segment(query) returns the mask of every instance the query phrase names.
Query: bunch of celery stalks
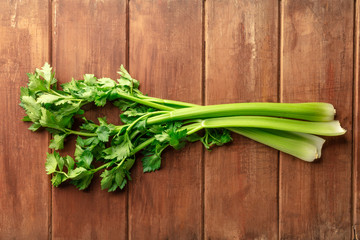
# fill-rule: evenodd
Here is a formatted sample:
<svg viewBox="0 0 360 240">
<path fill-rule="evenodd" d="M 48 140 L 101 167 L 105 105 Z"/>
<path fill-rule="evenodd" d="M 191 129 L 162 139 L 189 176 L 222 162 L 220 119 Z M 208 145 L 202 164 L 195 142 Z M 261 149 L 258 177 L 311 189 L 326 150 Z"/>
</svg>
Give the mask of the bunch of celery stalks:
<svg viewBox="0 0 360 240">
<path fill-rule="evenodd" d="M 332 104 L 320 102 L 294 103 L 266 103 L 260 102 L 238 103 L 202 106 L 184 102 L 157 98 L 144 95 L 139 89 L 139 83 L 121 66 L 119 73 L 120 77 L 117 81 L 107 78 L 97 78 L 91 74 L 85 74 L 83 80 L 75 80 L 62 84 L 62 89 L 58 89 L 54 73 L 47 63 L 42 69 L 38 69 L 32 74 L 28 74 L 29 80 L 28 87 L 21 89 L 21 105 L 27 113 L 25 120 L 35 123 L 29 128 L 34 131 L 44 127 L 54 134 L 54 140 L 59 142 L 55 150 L 59 149 L 65 137 L 71 134 L 76 134 L 83 137 L 92 137 L 89 141 L 95 146 L 102 146 L 99 153 L 90 152 L 92 157 L 96 155 L 107 163 L 102 168 L 108 169 L 115 165 L 119 166 L 137 153 L 153 144 L 154 148 L 160 145 L 161 150 L 153 150 L 156 155 L 169 145 L 180 149 L 179 141 L 192 139 L 184 137 L 198 136 L 195 140 L 201 140 L 206 147 L 207 137 L 212 137 L 215 142 L 217 137 L 210 136 L 213 129 L 236 133 L 308 162 L 321 157 L 321 150 L 325 140 L 319 136 L 334 136 L 341 135 L 346 132 L 334 118 L 336 112 Z M 121 118 L 124 124 L 117 126 L 108 124 L 103 121 L 98 125 L 87 121 L 81 131 L 73 130 L 73 119 L 83 115 L 82 106 L 90 103 L 100 107 L 105 105 L 106 101 L 112 102 L 123 111 Z M 232 139 L 220 134 L 218 146 Z M 86 149 L 82 139 L 78 139 L 77 145 L 84 153 Z M 122 145 L 121 139 L 126 139 L 128 146 Z M 121 152 L 122 156 L 114 156 L 116 152 Z M 89 163 L 88 170 L 94 172 Z M 177 129 L 170 123 L 176 123 Z M 151 166 L 150 170 L 158 169 Z M 163 143 L 169 141 L 168 145 Z M 153 143 L 157 141 L 158 145 Z"/>
<path fill-rule="evenodd" d="M 188 134 L 194 133 L 202 129 L 211 128 L 225 128 L 231 131 L 296 157 L 302 160 L 310 162 L 321 157 L 321 150 L 325 140 L 317 135 L 326 136 L 335 136 L 344 134 L 346 132 L 334 118 L 336 112 L 332 104 L 319 102 L 303 103 L 240 103 L 200 106 L 195 105 L 189 106 L 189 103 L 177 102 L 171 101 L 173 106 L 177 105 L 168 112 L 148 119 L 147 124 L 151 125 L 165 121 L 197 119 L 195 124 L 189 125 Z"/>
<path fill-rule="evenodd" d="M 346 130 L 341 127 L 339 121 L 334 119 L 336 111 L 333 105 L 329 103 L 319 102 L 293 103 L 277 103 L 259 102 L 237 103 L 225 104 L 202 106 L 185 102 L 155 98 L 143 95 L 139 91 L 136 96 L 145 101 L 138 101 L 125 95 L 124 94 L 123 98 L 153 107 L 161 111 L 168 111 L 160 115 L 148 118 L 147 123 L 149 125 L 161 123 L 169 121 L 186 121 L 193 124 L 187 124 L 188 136 L 203 129 L 220 128 L 224 128 L 232 132 L 236 133 L 305 161 L 310 162 L 321 157 L 321 149 L 326 140 L 316 135 L 325 136 L 337 136 L 345 134 Z"/>
</svg>

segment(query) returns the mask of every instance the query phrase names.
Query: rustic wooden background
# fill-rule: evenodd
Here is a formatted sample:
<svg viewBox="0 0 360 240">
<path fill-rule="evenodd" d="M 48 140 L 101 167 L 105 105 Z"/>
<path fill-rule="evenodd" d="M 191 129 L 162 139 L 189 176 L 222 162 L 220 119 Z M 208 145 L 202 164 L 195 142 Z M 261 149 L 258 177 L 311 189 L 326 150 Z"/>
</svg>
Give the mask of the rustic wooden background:
<svg viewBox="0 0 360 240">
<path fill-rule="evenodd" d="M 0 239 L 351 239 L 352 225 L 360 223 L 360 198 L 359 103 L 359 26 L 360 0 L 233 0 L 229 1 L 163 0 L 0 0 L 0 11 Z M 235 136 L 233 144 L 207 152 L 198 144 L 191 144 L 181 151 L 170 150 L 166 152 L 161 171 L 143 175 L 140 163 L 136 164 L 132 172 L 133 180 L 123 192 L 109 193 L 100 190 L 99 178 L 95 179 L 89 190 L 81 192 L 70 186 L 52 188 L 44 169 L 45 155 L 50 137 L 46 132 L 34 133 L 27 130 L 28 124 L 19 121 L 25 113 L 19 106 L 19 88 L 27 83 L 26 74 L 43 65 L 46 60 L 53 65 L 60 82 L 70 81 L 71 77 L 80 78 L 85 72 L 115 78 L 118 67 L 123 62 L 134 77 L 140 80 L 142 91 L 153 96 L 202 104 L 257 101 L 286 102 L 323 101 L 332 103 L 337 109 L 337 117 L 348 131 L 345 136 L 332 138 L 325 144 L 322 160 L 309 164 L 244 138 Z M 118 123 L 118 113 L 109 106 L 99 112 L 91 111 L 91 117 L 109 115 L 112 122 Z M 65 152 L 71 153 L 73 149 L 70 142 Z"/>
</svg>

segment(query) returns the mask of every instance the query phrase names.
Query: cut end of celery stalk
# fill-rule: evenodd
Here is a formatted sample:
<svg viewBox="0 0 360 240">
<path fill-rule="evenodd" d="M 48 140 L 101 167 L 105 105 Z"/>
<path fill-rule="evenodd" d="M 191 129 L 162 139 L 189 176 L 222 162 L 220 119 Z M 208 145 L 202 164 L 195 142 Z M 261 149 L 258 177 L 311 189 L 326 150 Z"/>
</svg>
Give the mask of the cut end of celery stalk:
<svg viewBox="0 0 360 240">
<path fill-rule="evenodd" d="M 329 136 L 336 136 L 345 134 L 347 130 L 341 127 L 340 122 L 337 120 L 335 121 L 330 122 L 332 123 L 332 127 L 334 127 L 330 130 L 332 130 L 330 134 L 329 132 Z"/>
<path fill-rule="evenodd" d="M 319 116 L 322 116 L 322 119 L 318 119 L 321 121 L 333 121 L 336 114 L 336 110 L 333 105 L 329 103 L 319 102 L 310 102 L 308 103 L 303 103 L 305 107 L 307 104 L 311 109 L 319 114 Z"/>
<path fill-rule="evenodd" d="M 301 138 L 316 146 L 317 150 L 316 154 L 315 155 L 315 159 L 317 159 L 321 157 L 321 153 L 322 147 L 325 142 L 326 141 L 322 138 L 314 135 L 301 133 L 295 132 L 291 133 L 295 135 L 299 138 Z"/>
<path fill-rule="evenodd" d="M 229 130 L 271 147 L 278 150 L 298 158 L 304 161 L 308 162 L 312 162 L 316 159 L 321 158 L 321 151 L 323 144 L 325 140 L 319 137 L 310 134 L 284 131 L 264 129 L 254 128 L 229 128 Z"/>
</svg>

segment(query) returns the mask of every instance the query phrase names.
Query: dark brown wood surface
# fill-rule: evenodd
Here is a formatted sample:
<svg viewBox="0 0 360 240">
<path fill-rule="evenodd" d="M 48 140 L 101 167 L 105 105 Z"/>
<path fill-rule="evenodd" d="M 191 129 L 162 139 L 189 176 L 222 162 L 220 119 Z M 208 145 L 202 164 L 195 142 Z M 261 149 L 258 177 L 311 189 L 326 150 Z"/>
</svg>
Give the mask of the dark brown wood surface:
<svg viewBox="0 0 360 240">
<path fill-rule="evenodd" d="M 354 51 L 354 91 L 353 114 L 354 112 L 353 121 L 354 121 L 353 126 L 354 137 L 353 148 L 354 153 L 353 158 L 353 178 L 352 188 L 353 192 L 352 197 L 352 206 L 353 222 L 357 224 L 355 229 L 360 231 L 360 226 L 359 222 L 360 218 L 360 159 L 360 132 L 360 96 L 359 98 L 360 90 L 360 28 L 360 1 L 356 1 L 355 14 Z"/>
<path fill-rule="evenodd" d="M 0 2 L 0 108 L 2 121 L 0 128 L 0 239 L 351 239 L 353 224 L 360 235 L 359 209 L 360 183 L 359 54 L 360 0 L 249 1 L 194 0 L 190 1 L 162 0 L 88 0 L 82 1 L 60 0 L 13 0 Z M 132 180 L 125 190 L 112 193 L 100 190 L 100 179 L 97 175 L 88 191 L 79 191 L 69 184 L 53 189 L 44 168 L 49 136 L 46 132 L 33 133 L 28 130 L 29 124 L 20 121 L 25 112 L 19 106 L 20 86 L 25 86 L 27 79 L 25 74 L 43 65 L 46 60 L 53 65 L 59 82 L 67 82 L 73 77 L 78 80 L 86 73 L 93 73 L 99 77 L 117 78 L 116 73 L 121 63 L 126 65 L 133 77 L 140 81 L 142 91 L 152 96 L 201 104 L 214 104 L 234 102 L 290 102 L 323 101 L 332 103 L 337 110 L 337 118 L 348 131 L 344 136 L 329 138 L 324 147 L 322 158 L 314 163 L 306 163 L 240 136 L 233 136 L 235 142 L 208 152 L 199 144 L 190 144 L 180 151 L 170 149 L 164 154 L 161 170 L 144 174 L 139 160 L 132 168 Z M 107 115 L 111 123 L 119 123 L 118 112 L 109 105 L 100 110 L 90 110 L 86 116 L 93 119 Z M 63 154 L 73 154 L 74 139 L 70 139 Z"/>
<path fill-rule="evenodd" d="M 49 239 L 49 234 L 51 209 L 50 196 L 50 179 L 44 173 L 44 160 L 46 156 L 48 141 L 48 135 L 45 131 L 34 133 L 26 129 L 31 126 L 20 121 L 26 113 L 19 107 L 20 99 L 20 86 L 26 86 L 27 80 L 26 72 L 34 72 L 34 68 L 42 66 L 45 61 L 50 61 L 49 28 L 48 1 L 36 0 L 34 1 L 0 1 L 0 113 L 1 118 L 0 131 L 0 234 L 0 239 Z"/>
</svg>

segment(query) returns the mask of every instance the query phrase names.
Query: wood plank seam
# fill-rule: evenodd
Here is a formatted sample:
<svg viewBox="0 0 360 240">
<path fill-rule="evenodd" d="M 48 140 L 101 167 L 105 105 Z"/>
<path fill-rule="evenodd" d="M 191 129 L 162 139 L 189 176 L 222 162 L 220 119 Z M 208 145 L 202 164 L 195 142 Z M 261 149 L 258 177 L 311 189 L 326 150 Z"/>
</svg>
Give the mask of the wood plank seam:
<svg viewBox="0 0 360 240">
<path fill-rule="evenodd" d="M 353 106 L 353 155 L 352 170 L 353 168 L 352 175 L 352 225 L 355 227 L 358 222 L 358 210 L 357 212 L 358 206 L 358 202 L 357 197 L 358 193 L 357 189 L 359 184 L 358 179 L 359 149 L 359 116 L 359 63 L 360 65 L 359 59 L 360 29 L 360 12 L 359 14 L 360 8 L 360 0 L 355 0 L 354 17 L 354 80 L 353 87 L 354 85 Z M 357 232 L 359 228 L 355 228 Z"/>
<path fill-rule="evenodd" d="M 49 22 L 49 62 L 52 67 L 53 65 L 53 42 L 52 44 L 53 38 L 53 2 L 52 0 L 48 0 Z M 50 185 L 49 192 L 49 220 L 48 235 L 50 240 L 52 239 L 52 193 L 51 176 L 48 177 L 49 181 L 48 184 Z M 51 137 L 51 133 L 47 133 L 48 138 L 48 142 L 50 142 Z M 51 153 L 54 151 L 51 149 L 50 149 L 47 151 Z"/>
<path fill-rule="evenodd" d="M 356 32 L 357 26 L 356 20 L 357 14 L 357 9 L 356 5 L 357 1 L 355 0 L 354 1 L 355 6 L 354 8 L 354 12 L 353 35 L 354 33 L 353 39 L 354 37 L 353 44 L 353 64 L 354 68 L 353 75 L 353 103 L 352 101 L 353 109 L 353 140 L 352 155 L 351 188 L 351 210 L 352 208 L 351 215 L 352 213 L 351 219 L 353 230 L 354 236 L 356 233 L 356 202 L 357 204 L 356 195 L 356 169 L 357 164 L 356 153 L 356 147 L 357 137 L 356 135 L 357 125 L 356 121 L 357 117 L 357 101 L 356 103 L 357 97 L 357 87 L 356 89 L 357 83 L 356 75 L 357 69 L 356 65 L 357 59 L 356 60 L 357 53 L 357 30 Z"/>
<path fill-rule="evenodd" d="M 129 45 L 130 31 L 130 8 L 129 4 L 130 0 L 127 0 L 126 3 L 126 22 L 125 26 L 126 30 L 126 47 L 125 45 L 126 50 L 125 57 L 125 62 L 126 60 L 125 66 L 128 70 L 130 72 L 129 60 L 129 56 L 130 50 L 129 51 L 130 43 Z M 125 207 L 126 211 L 125 215 L 126 227 L 125 233 L 126 233 L 125 239 L 130 239 L 129 228 L 129 191 L 126 191 L 126 200 Z"/>
<path fill-rule="evenodd" d="M 206 92 L 206 88 L 205 90 L 206 84 L 206 42 L 205 40 L 206 26 L 205 22 L 206 18 L 206 0 L 203 0 L 202 5 L 202 60 L 202 70 L 201 75 L 202 73 L 201 82 L 201 104 L 205 106 Z M 201 201 L 201 234 L 200 238 L 205 240 L 205 148 L 201 146 L 201 167 Z"/>
<path fill-rule="evenodd" d="M 54 47 L 56 47 L 56 36 L 55 38 L 56 32 L 56 17 L 57 10 L 56 12 L 57 4 L 57 0 L 49 0 L 49 3 L 50 7 L 49 11 L 51 15 L 50 23 L 51 31 L 51 37 L 50 42 L 51 40 L 51 44 L 50 53 L 51 51 L 50 59 L 50 63 L 53 68 L 55 65 L 54 56 L 55 52 Z M 51 176 L 49 176 L 50 192 L 50 197 L 51 195 L 50 202 L 51 200 L 50 205 L 51 209 L 50 213 L 49 234 L 49 240 L 53 240 L 53 191 L 53 187 L 51 184 Z M 52 151 L 54 150 L 50 149 L 50 153 L 54 152 Z"/>
<path fill-rule="evenodd" d="M 278 56 L 279 60 L 278 65 L 279 70 L 278 89 L 278 102 L 282 103 L 283 101 L 283 62 L 284 30 L 284 4 L 285 0 L 279 0 L 278 3 L 278 15 L 279 20 L 278 24 L 279 34 L 278 40 L 279 44 Z M 281 154 L 279 150 L 278 155 L 278 205 L 277 203 L 278 211 L 278 239 L 281 239 L 281 198 L 281 183 L 282 185 L 281 176 L 281 169 L 282 171 L 281 164 Z"/>
</svg>

